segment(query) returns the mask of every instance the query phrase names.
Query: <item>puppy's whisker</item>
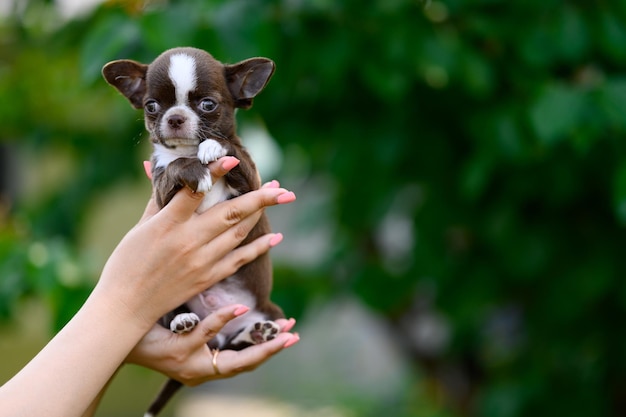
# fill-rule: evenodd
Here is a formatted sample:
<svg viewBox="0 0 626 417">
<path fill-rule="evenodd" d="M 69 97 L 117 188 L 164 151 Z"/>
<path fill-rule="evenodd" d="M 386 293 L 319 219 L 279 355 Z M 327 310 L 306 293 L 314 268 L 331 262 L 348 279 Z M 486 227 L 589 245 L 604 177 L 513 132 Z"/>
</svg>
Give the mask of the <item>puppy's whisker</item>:
<svg viewBox="0 0 626 417">
<path fill-rule="evenodd" d="M 228 139 L 225 135 L 218 131 L 210 127 L 206 126 L 201 126 L 199 130 L 199 133 L 205 138 L 207 138 L 216 137 L 220 139 L 226 140 Z"/>
<path fill-rule="evenodd" d="M 141 134 L 137 134 L 133 139 L 134 146 L 137 147 L 141 144 L 141 140 L 143 135 Z"/>
</svg>

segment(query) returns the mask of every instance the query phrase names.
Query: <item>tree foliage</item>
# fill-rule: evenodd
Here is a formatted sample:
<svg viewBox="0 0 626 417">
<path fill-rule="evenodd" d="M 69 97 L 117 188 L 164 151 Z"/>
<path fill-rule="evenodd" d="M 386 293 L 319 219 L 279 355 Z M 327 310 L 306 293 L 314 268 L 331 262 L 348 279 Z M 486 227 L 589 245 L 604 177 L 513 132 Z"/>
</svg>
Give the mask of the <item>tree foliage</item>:
<svg viewBox="0 0 626 417">
<path fill-rule="evenodd" d="M 84 17 L 63 21 L 49 2 L 30 0 L 0 25 L 0 118 L 4 124 L 0 135 L 7 151 L 19 147 L 38 154 L 60 149 L 70 156 L 71 173 L 62 182 L 37 187 L 37 200 L 15 200 L 0 237 L 0 313 L 9 316 L 16 299 L 27 293 L 54 295 L 58 307 L 59 323 L 80 302 L 90 284 L 74 241 L 89 201 L 102 190 L 139 172 L 141 123 L 100 79 L 99 69 L 109 60 L 128 57 L 147 62 L 170 46 L 191 45 L 208 50 L 221 61 L 231 62 L 257 55 L 272 57 L 278 68 L 271 86 L 240 119 L 261 119 L 286 153 L 285 172 L 312 181 L 320 177 L 329 182 L 330 206 L 315 212 L 302 208 L 312 223 L 323 221 L 333 225 L 332 240 L 323 260 L 313 267 L 277 266 L 277 295 L 297 314 L 313 298 L 338 293 L 353 293 L 388 318 L 416 360 L 444 390 L 444 400 L 433 399 L 439 414 L 492 416 L 617 415 L 625 414 L 626 340 L 619 325 L 626 309 L 626 259 L 619 254 L 626 246 L 626 6 L 620 2 L 455 0 L 420 2 L 415 0 L 341 1 L 170 0 L 145 6 L 142 1 L 109 2 Z M 412 334 L 420 316 L 437 314 L 450 335 L 436 352 L 426 353 Z M 442 375 L 452 367 L 466 388 L 451 387 Z M 75 266 L 75 280 L 58 273 L 68 263 Z M 407 415 L 418 415 L 418 400 L 415 409 L 404 410 Z M 6 189 L 18 179 L 8 178 Z"/>
</svg>

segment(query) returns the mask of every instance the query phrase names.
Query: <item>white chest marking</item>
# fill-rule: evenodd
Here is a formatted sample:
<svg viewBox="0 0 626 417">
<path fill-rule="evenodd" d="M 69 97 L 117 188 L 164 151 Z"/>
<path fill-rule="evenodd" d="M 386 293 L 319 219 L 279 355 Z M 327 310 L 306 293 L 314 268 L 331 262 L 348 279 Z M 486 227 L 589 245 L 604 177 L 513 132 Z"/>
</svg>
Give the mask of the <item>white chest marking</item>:
<svg viewBox="0 0 626 417">
<path fill-rule="evenodd" d="M 240 193 L 227 184 L 224 178 L 219 178 L 210 188 L 210 192 L 206 192 L 203 200 L 199 207 L 196 210 L 197 213 L 201 213 L 207 210 L 213 206 L 223 201 L 225 201 L 231 197 L 239 195 Z M 210 172 L 208 175 L 208 181 L 211 182 Z"/>
<path fill-rule="evenodd" d="M 160 144 L 154 144 L 153 156 L 156 162 L 156 167 L 165 167 L 175 160 L 181 157 L 195 157 L 197 150 L 197 145 L 192 145 L 186 146 L 180 145 L 174 150 L 167 148 Z"/>
<path fill-rule="evenodd" d="M 193 91 L 196 87 L 196 67 L 194 58 L 185 54 L 180 53 L 171 56 L 168 74 L 175 88 L 177 104 L 182 105 L 187 104 L 189 92 Z"/>
</svg>

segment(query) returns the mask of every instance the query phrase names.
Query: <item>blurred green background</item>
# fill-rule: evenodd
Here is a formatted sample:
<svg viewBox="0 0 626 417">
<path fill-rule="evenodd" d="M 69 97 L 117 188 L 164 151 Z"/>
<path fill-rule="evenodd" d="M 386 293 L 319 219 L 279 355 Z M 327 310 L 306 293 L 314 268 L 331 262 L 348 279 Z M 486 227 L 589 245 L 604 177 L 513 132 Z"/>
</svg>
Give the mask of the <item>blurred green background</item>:
<svg viewBox="0 0 626 417">
<path fill-rule="evenodd" d="M 299 195 L 297 204 L 272 210 L 274 228 L 286 234 L 286 242 L 275 250 L 275 301 L 298 320 L 303 341 L 252 374 L 226 382 L 223 391 L 273 397 L 325 415 L 411 417 L 626 416 L 626 340 L 623 327 L 626 301 L 626 1 L 487 0 L 199 0 L 111 1 L 75 9 L 70 1 L 2 0 L 0 11 L 0 318 L 0 378 L 9 379 L 82 304 L 110 251 L 138 218 L 150 192 L 140 164 L 151 152 L 140 114 L 100 78 L 101 66 L 122 57 L 148 62 L 169 47 L 188 45 L 206 49 L 221 61 L 232 63 L 252 56 L 267 56 L 277 63 L 277 73 L 251 110 L 238 113 L 240 133 L 259 162 L 264 179 L 276 178 Z M 149 371 L 130 368 L 114 383 L 99 415 L 139 415 L 163 378 Z"/>
</svg>

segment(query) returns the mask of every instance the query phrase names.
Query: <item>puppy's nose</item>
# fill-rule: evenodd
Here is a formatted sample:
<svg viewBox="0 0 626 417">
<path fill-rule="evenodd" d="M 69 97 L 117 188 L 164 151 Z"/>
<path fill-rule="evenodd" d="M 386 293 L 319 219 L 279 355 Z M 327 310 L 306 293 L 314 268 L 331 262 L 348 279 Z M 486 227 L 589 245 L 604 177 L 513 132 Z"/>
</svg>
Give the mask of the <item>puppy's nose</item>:
<svg viewBox="0 0 626 417">
<path fill-rule="evenodd" d="M 175 129 L 180 128 L 181 125 L 185 123 L 186 119 L 186 118 L 180 115 L 173 115 L 168 118 L 168 123 L 171 128 Z"/>
</svg>

